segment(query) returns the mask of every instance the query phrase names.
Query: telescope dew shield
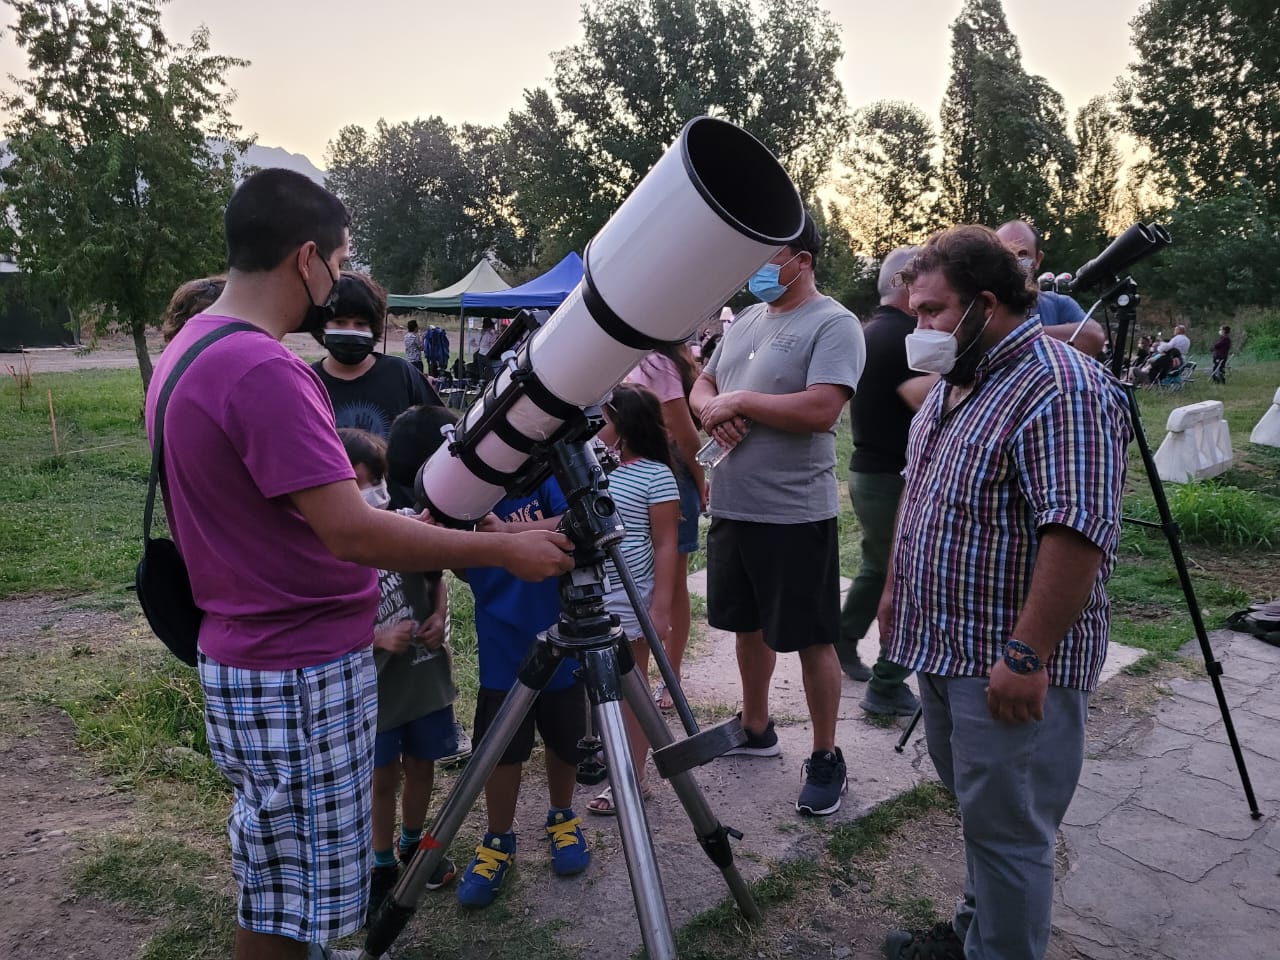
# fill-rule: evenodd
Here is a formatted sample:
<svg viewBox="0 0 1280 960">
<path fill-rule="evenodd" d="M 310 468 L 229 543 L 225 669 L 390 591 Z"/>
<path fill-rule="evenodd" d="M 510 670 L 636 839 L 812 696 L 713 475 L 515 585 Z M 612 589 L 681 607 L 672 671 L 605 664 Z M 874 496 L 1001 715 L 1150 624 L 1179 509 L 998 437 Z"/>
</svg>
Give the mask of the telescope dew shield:
<svg viewBox="0 0 1280 960">
<path fill-rule="evenodd" d="M 1139 261 L 1168 245 L 1171 241 L 1170 235 L 1165 228 L 1158 224 L 1145 224 L 1138 222 L 1129 227 L 1098 255 L 1079 268 L 1072 287 L 1077 290 L 1114 280 L 1124 271 Z"/>
<path fill-rule="evenodd" d="M 584 254 L 584 280 L 506 366 L 462 419 L 453 444 L 440 448 L 424 466 L 420 480 L 427 503 L 440 518 L 463 522 L 481 518 L 505 492 L 497 480 L 514 477 L 527 462 L 531 444 L 550 440 L 575 411 L 600 403 L 645 354 L 661 343 L 682 341 L 722 307 L 756 270 L 803 231 L 805 212 L 797 190 L 776 158 L 752 135 L 725 121 L 703 116 L 687 123 L 679 137 L 593 239 Z"/>
</svg>

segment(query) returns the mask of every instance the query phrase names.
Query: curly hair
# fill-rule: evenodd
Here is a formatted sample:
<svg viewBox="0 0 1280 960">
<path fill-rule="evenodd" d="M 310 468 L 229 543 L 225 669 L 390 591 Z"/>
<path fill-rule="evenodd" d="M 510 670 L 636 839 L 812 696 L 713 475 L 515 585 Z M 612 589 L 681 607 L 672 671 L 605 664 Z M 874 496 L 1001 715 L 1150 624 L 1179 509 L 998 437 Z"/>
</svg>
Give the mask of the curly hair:
<svg viewBox="0 0 1280 960">
<path fill-rule="evenodd" d="M 221 275 L 193 280 L 183 283 L 174 293 L 167 307 L 161 316 L 161 330 L 165 343 L 170 342 L 190 318 L 206 310 L 221 295 L 227 278 Z"/>
<path fill-rule="evenodd" d="M 991 229 L 977 225 L 958 225 L 934 233 L 916 255 L 911 258 L 897 275 L 908 288 L 917 278 L 927 273 L 940 272 L 962 302 L 970 301 L 984 291 L 992 293 L 997 301 L 1016 313 L 1026 314 L 1036 302 L 1038 290 L 1020 267 L 1015 256 Z"/>
</svg>

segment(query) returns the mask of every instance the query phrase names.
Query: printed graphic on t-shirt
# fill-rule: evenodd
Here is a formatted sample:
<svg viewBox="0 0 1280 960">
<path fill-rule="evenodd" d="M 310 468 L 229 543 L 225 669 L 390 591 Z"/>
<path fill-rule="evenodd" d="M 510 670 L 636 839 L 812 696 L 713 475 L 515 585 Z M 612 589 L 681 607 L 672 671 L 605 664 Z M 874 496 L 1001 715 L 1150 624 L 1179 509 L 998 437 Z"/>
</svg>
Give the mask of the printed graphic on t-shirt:
<svg viewBox="0 0 1280 960">
<path fill-rule="evenodd" d="M 379 587 L 380 599 L 376 623 L 380 627 L 397 623 L 406 620 L 413 620 L 413 610 L 405 598 L 402 579 L 400 573 L 395 571 L 379 570 Z M 437 655 L 438 651 L 429 650 L 415 639 L 407 652 L 412 652 L 411 665 L 429 660 Z M 415 622 L 415 629 L 420 625 Z"/>
<path fill-rule="evenodd" d="M 385 410 L 376 404 L 364 401 L 335 406 L 335 420 L 337 428 L 354 428 L 364 430 L 378 436 L 385 438 L 389 435 L 390 423 Z"/>
</svg>

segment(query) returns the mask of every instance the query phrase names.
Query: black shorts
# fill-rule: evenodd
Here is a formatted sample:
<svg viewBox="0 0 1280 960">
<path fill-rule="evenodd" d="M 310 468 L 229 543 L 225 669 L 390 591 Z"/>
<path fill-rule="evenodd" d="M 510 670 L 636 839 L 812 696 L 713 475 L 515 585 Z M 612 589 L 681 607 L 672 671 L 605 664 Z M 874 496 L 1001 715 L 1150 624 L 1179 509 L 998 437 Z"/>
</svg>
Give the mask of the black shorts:
<svg viewBox="0 0 1280 960">
<path fill-rule="evenodd" d="M 835 643 L 839 636 L 840 609 L 837 519 L 791 524 L 773 524 L 713 518 L 707 542 L 708 623 L 716 628 L 741 634 L 762 630 L 765 643 L 776 652 L 794 652 L 814 645 Z"/>
<path fill-rule="evenodd" d="M 505 765 L 524 763 L 529 759 L 534 745 L 535 724 L 544 744 L 565 763 L 577 764 L 582 755 L 577 743 L 587 734 L 587 701 L 584 684 L 580 680 L 572 686 L 558 691 L 543 691 L 535 699 L 531 708 L 508 745 L 498 764 Z M 490 728 L 508 692 L 482 687 L 478 692 L 473 730 L 477 742 Z"/>
</svg>

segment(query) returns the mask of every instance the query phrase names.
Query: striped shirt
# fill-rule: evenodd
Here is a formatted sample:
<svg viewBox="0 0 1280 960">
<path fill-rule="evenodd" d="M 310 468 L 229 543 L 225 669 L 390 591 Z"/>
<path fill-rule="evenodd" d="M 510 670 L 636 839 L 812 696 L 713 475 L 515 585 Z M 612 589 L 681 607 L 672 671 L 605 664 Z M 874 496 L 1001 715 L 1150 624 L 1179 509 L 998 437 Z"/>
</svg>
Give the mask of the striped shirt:
<svg viewBox="0 0 1280 960">
<path fill-rule="evenodd" d="M 655 561 L 651 535 L 649 506 L 679 500 L 679 490 L 670 467 L 652 460 L 639 459 L 620 465 L 608 475 L 609 493 L 615 502 L 626 531 L 621 550 L 630 571 L 642 593 L 651 592 L 655 577 Z M 621 592 L 622 586 L 614 571 L 612 562 L 607 562 L 607 569 L 610 579 L 611 589 Z"/>
<path fill-rule="evenodd" d="M 934 387 L 912 424 L 893 560 L 894 623 L 887 658 L 917 671 L 946 676 L 987 676 L 1004 651 L 1029 590 L 1041 528 L 1054 523 L 1075 530 L 1103 551 L 1103 560 L 1084 609 L 1047 664 L 1051 684 L 1085 690 L 1095 688 L 1106 652 L 1110 616 L 1105 584 L 1113 566 L 1118 542 L 1127 446 L 1131 432 L 1125 393 L 1101 365 L 1044 334 L 1038 319 L 1026 320 L 991 350 L 979 365 L 970 396 L 944 414 L 945 380 Z"/>
</svg>

